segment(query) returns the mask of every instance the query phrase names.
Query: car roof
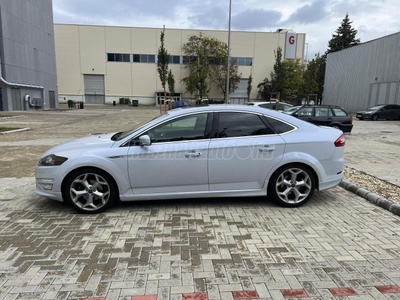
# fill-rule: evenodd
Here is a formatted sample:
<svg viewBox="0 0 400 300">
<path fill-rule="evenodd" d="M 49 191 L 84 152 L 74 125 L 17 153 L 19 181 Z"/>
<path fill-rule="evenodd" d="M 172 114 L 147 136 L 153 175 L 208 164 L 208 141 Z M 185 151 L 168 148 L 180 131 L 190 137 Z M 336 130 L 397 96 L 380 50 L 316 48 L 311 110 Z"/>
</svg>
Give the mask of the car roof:
<svg viewBox="0 0 400 300">
<path fill-rule="evenodd" d="M 304 128 L 308 126 L 314 128 L 315 125 L 301 120 L 292 116 L 278 111 L 266 109 L 261 107 L 255 106 L 241 105 L 222 104 L 218 105 L 202 106 L 197 107 L 179 108 L 172 110 L 168 111 L 167 114 L 172 117 L 181 116 L 198 112 L 244 112 L 255 113 L 268 116 L 274 118 L 287 122 L 297 127 L 300 126 Z"/>
</svg>

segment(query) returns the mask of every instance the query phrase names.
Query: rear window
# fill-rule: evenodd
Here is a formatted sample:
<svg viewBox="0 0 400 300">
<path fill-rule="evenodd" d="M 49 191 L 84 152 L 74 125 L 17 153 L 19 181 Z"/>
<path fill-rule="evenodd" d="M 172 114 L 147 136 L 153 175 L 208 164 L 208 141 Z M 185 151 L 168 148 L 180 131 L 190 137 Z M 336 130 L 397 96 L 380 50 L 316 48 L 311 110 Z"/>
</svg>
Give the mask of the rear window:
<svg viewBox="0 0 400 300">
<path fill-rule="evenodd" d="M 268 117 L 266 117 L 267 120 L 271 125 L 274 129 L 277 134 L 282 134 L 291 131 L 295 129 L 295 127 L 279 120 Z"/>
<path fill-rule="evenodd" d="M 333 112 L 334 112 L 335 116 L 348 116 L 347 112 L 346 112 L 343 110 L 339 108 L 332 108 Z"/>
</svg>

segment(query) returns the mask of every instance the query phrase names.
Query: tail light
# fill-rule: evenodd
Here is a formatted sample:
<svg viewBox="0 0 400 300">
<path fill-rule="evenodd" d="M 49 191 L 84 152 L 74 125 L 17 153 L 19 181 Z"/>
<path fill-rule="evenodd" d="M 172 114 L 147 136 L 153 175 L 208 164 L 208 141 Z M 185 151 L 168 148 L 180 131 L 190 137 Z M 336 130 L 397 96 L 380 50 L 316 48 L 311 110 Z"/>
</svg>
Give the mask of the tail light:
<svg viewBox="0 0 400 300">
<path fill-rule="evenodd" d="M 353 124 L 353 119 L 354 118 L 350 117 L 350 124 Z"/>
<path fill-rule="evenodd" d="M 345 141 L 346 139 L 344 134 L 342 134 L 334 143 L 335 147 L 341 147 L 345 146 Z"/>
</svg>

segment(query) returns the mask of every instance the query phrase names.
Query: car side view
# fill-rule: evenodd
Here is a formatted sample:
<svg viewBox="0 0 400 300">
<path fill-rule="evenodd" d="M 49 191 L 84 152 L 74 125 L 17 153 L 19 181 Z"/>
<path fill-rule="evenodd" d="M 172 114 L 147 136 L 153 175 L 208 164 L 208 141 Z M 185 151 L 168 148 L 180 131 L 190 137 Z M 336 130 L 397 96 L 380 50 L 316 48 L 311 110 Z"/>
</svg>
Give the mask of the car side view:
<svg viewBox="0 0 400 300">
<path fill-rule="evenodd" d="M 341 131 L 327 127 L 319 127 L 278 112 L 261 108 L 245 106 L 222 105 L 173 110 L 128 131 L 115 133 L 98 134 L 71 141 L 48 150 L 41 157 L 36 168 L 36 193 L 45 197 L 68 203 L 81 213 L 100 213 L 118 201 L 219 197 L 265 196 L 283 206 L 294 207 L 304 204 L 311 198 L 315 190 L 326 190 L 339 184 L 343 177 L 344 161 L 343 152 L 345 137 Z"/>
<path fill-rule="evenodd" d="M 338 106 L 332 105 L 307 105 L 303 106 L 299 106 L 291 108 L 283 112 L 293 116 L 305 121 L 312 123 L 316 125 L 320 125 L 333 127 L 347 133 L 351 132 L 353 125 L 353 121 L 352 116 L 348 113 L 342 108 Z"/>
<path fill-rule="evenodd" d="M 365 110 L 357 112 L 356 117 L 360 120 L 371 120 L 376 121 L 381 119 L 382 120 L 400 120 L 400 105 L 394 104 L 379 104 Z"/>
</svg>

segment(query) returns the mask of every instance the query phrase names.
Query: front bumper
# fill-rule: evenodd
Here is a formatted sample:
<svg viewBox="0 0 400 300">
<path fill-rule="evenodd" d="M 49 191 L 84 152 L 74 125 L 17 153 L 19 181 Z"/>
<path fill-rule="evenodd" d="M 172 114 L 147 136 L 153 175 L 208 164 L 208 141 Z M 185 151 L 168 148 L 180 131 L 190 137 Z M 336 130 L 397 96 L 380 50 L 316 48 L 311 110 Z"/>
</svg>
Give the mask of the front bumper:
<svg viewBox="0 0 400 300">
<path fill-rule="evenodd" d="M 62 194 L 61 189 L 62 178 L 60 176 L 60 167 L 58 166 L 45 167 L 41 166 L 37 166 L 35 174 L 36 180 L 36 186 L 35 193 L 41 196 L 58 201 L 63 202 Z"/>
</svg>

